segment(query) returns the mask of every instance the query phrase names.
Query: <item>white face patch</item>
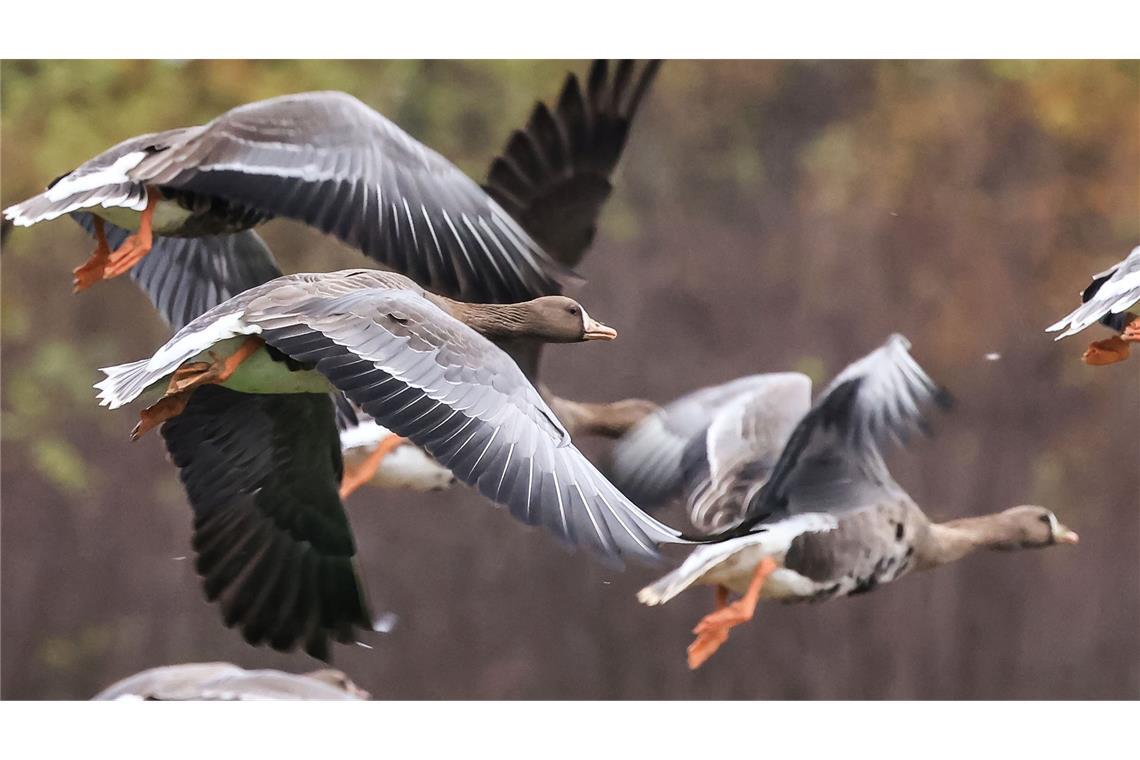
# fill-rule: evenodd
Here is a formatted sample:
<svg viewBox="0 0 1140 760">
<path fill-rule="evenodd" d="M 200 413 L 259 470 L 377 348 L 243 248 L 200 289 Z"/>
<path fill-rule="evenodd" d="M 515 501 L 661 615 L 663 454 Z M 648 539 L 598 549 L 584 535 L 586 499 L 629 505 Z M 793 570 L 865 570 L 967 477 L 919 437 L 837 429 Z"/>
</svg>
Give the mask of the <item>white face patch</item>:
<svg viewBox="0 0 1140 760">
<path fill-rule="evenodd" d="M 1050 510 L 1047 514 L 1050 527 L 1051 537 L 1056 538 L 1060 533 L 1060 529 L 1058 521 L 1055 515 Z"/>
<path fill-rule="evenodd" d="M 590 319 L 584 307 L 579 305 L 581 316 L 581 326 L 583 333 L 587 330 Z"/>
</svg>

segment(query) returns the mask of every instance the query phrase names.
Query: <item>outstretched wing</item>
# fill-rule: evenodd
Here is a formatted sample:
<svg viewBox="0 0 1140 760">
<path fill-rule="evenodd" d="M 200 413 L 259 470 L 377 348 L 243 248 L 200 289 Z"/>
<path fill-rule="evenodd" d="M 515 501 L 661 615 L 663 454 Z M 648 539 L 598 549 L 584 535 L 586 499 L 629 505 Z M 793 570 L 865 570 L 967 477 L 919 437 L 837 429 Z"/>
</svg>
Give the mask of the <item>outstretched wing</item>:
<svg viewBox="0 0 1140 760">
<path fill-rule="evenodd" d="M 195 391 L 183 413 L 164 424 L 161 430 L 173 464 L 178 468 L 194 513 L 193 545 L 207 598 L 221 605 L 226 626 L 239 627 L 246 641 L 288 651 L 301 645 L 312 656 L 329 660 L 329 638 L 348 643 L 354 639 L 354 630 L 373 628 L 353 558 L 356 548 L 338 492 L 342 471 L 341 453 L 331 398 L 317 394 L 252 395 L 208 384 Z"/>
<path fill-rule="evenodd" d="M 718 410 L 734 399 L 766 384 L 765 375 L 753 375 L 692 392 L 672 402 L 640 422 L 615 445 L 613 456 L 613 474 L 615 484 L 636 503 L 645 508 L 656 508 L 681 495 L 686 481 L 685 472 L 686 452 L 696 445 L 700 450 L 699 458 L 703 458 L 707 431 Z"/>
<path fill-rule="evenodd" d="M 1113 317 L 1126 311 L 1140 300 L 1140 246 L 1136 246 L 1124 260 L 1117 265 L 1095 276 L 1092 283 L 1082 294 L 1082 305 L 1065 317 L 1047 328 L 1050 332 L 1064 329 L 1057 340 L 1076 333 L 1099 321 L 1118 331 L 1123 330 L 1124 324 L 1114 325 Z"/>
<path fill-rule="evenodd" d="M 242 318 L 246 324 L 259 326 L 265 342 L 296 359 L 311 364 L 379 423 L 416 444 L 465 482 L 527 524 L 540 524 L 567 546 L 581 546 L 609 564 L 619 565 L 625 556 L 656 562 L 656 544 L 684 542 L 674 531 L 647 516 L 613 487 L 571 443 L 568 434 L 514 362 L 492 343 L 415 291 L 366 286 L 357 292 L 323 297 L 309 288 L 280 287 L 250 302 Z M 358 281 L 367 284 L 369 273 L 362 273 Z"/>
<path fill-rule="evenodd" d="M 249 230 L 240 233 L 187 238 L 155 237 L 151 250 L 129 273 L 132 278 L 170 325 L 177 330 L 202 313 L 240 293 L 278 277 L 282 274 L 271 252 L 256 232 Z M 116 249 L 131 233 L 106 221 L 103 227 L 110 247 Z M 72 217 L 89 233 L 94 234 L 94 216 L 88 212 L 73 212 Z"/>
<path fill-rule="evenodd" d="M 542 102 L 536 104 L 524 129 L 513 131 L 501 154 L 492 163 L 484 188 L 555 259 L 568 267 L 576 267 L 593 241 L 600 211 L 613 189 L 609 180 L 622 154 L 635 114 L 661 63 L 655 60 L 641 65 L 628 60 L 614 64 L 601 60 L 592 63 L 584 88 L 576 74 L 568 74 L 553 110 Z"/>
<path fill-rule="evenodd" d="M 898 488 L 889 474 L 882 456 L 882 448 L 889 440 L 901 444 L 914 429 L 922 427 L 924 408 L 931 402 L 948 405 L 949 395 L 935 384 L 909 354 L 909 343 L 902 335 L 892 335 L 882 347 L 848 366 L 837 376 L 795 428 L 766 485 L 748 504 L 744 528 L 762 520 L 798 513 L 854 509 L 872 504 L 886 493 Z"/>
<path fill-rule="evenodd" d="M 361 249 L 367 255 L 436 291 L 479 302 L 516 302 L 559 290 L 570 272 L 554 262 L 490 196 L 459 169 L 352 96 L 337 92 L 316 92 L 274 98 L 234 108 L 201 128 L 184 131 L 163 151 L 150 154 L 128 172 L 131 180 L 219 196 L 260 211 L 300 220 Z"/>
</svg>

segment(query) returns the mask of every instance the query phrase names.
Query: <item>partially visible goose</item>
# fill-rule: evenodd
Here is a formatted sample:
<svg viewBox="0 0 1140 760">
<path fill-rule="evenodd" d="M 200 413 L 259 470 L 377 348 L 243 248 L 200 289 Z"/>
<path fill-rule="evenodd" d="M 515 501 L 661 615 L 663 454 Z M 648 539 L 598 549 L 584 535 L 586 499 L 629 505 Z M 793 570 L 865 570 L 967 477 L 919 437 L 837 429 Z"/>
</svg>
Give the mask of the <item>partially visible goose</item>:
<svg viewBox="0 0 1140 760">
<path fill-rule="evenodd" d="M 1140 301 L 1140 246 L 1136 246 L 1123 261 L 1094 276 L 1092 282 L 1082 293 L 1082 305 L 1061 320 L 1048 327 L 1047 331 L 1065 330 L 1057 340 L 1079 332 L 1096 322 L 1120 334 L 1106 339 L 1092 342 L 1081 359 L 1089 365 L 1104 365 L 1118 362 L 1128 358 L 1131 343 L 1140 342 L 1140 316 L 1128 310 Z"/>
<path fill-rule="evenodd" d="M 356 418 L 339 432 L 344 461 L 344 473 L 339 492 L 341 499 L 345 499 L 364 484 L 386 489 L 404 489 L 417 491 L 446 490 L 456 481 L 451 471 L 440 465 L 423 451 L 379 424 L 365 413 L 357 411 Z"/>
<path fill-rule="evenodd" d="M 43 193 L 3 210 L 4 217 L 21 227 L 84 211 L 98 244 L 89 261 L 74 271 L 77 291 L 129 271 L 165 238 L 200 238 L 242 232 L 276 216 L 292 218 L 335 236 L 383 264 L 411 276 L 427 288 L 468 300 L 510 302 L 558 291 L 572 275 L 553 261 L 490 195 L 455 166 L 354 97 L 343 92 L 311 92 L 272 98 L 236 107 L 206 124 L 129 138 L 60 177 Z M 112 241 L 109 231 L 135 231 Z M 187 279 L 182 285 L 191 289 L 204 283 Z"/>
<path fill-rule="evenodd" d="M 122 679 L 92 697 L 93 701 L 128 700 L 163 701 L 234 701 L 267 700 L 347 701 L 368 700 L 370 694 L 356 685 L 341 670 L 323 669 L 304 674 L 296 674 L 275 670 L 247 670 L 229 663 L 215 662 L 211 663 L 192 663 L 152 668 Z"/>
<path fill-rule="evenodd" d="M 916 569 L 927 569 L 956 560 L 980 548 L 1011 550 L 1077 542 L 1077 535 L 1060 523 L 1052 512 L 1040 506 L 1017 506 L 999 513 L 933 524 L 889 474 L 882 457 L 883 443 L 902 440 L 921 425 L 923 407 L 944 395 L 910 356 L 906 339 L 895 334 L 880 348 L 844 369 L 812 405 L 808 377 L 792 373 L 751 378 L 704 392 L 723 391 L 720 403 L 695 404 L 692 399 L 667 408 L 632 431 L 626 445 L 617 450 L 615 483 L 642 483 L 644 488 L 678 489 L 685 479 L 694 522 L 705 529 L 731 524 L 729 541 L 696 548 L 680 567 L 638 593 L 643 604 L 663 604 L 695 584 L 715 587 L 716 610 L 700 621 L 688 651 L 690 668 L 698 668 L 726 641 L 731 628 L 750 619 L 761 597 L 788 601 L 819 600 L 865 592 Z M 677 478 L 675 445 L 654 430 L 689 430 L 684 478 Z M 653 462 L 653 438 L 660 440 L 663 462 Z M 743 597 L 727 605 L 729 590 Z M 693 419 L 677 421 L 685 413 Z"/>
<path fill-rule="evenodd" d="M 342 465 L 330 390 L 339 390 L 377 422 L 420 447 L 454 475 L 528 524 L 541 525 L 567 546 L 581 546 L 606 564 L 619 567 L 625 557 L 656 563 L 659 543 L 692 543 L 644 513 L 619 493 L 573 446 L 568 433 L 510 357 L 492 343 L 491 338 L 561 342 L 614 338 L 615 331 L 594 321 L 576 301 L 557 295 L 513 305 L 472 305 L 433 295 L 402 275 L 368 270 L 348 270 L 338 273 L 289 275 L 240 294 L 189 323 L 149 359 L 105 369 L 106 379 L 98 384 L 102 403 L 114 408 L 130 402 L 152 387 L 164 392 L 143 414 L 135 435 L 164 420 L 163 433 L 195 510 L 194 545 L 208 598 L 221 601 L 226 625 L 241 625 L 246 640 L 288 650 L 300 643 L 314 656 L 328 658 L 328 638 L 351 641 L 354 627 L 371 627 L 352 561 L 355 548 L 337 491 Z"/>
</svg>

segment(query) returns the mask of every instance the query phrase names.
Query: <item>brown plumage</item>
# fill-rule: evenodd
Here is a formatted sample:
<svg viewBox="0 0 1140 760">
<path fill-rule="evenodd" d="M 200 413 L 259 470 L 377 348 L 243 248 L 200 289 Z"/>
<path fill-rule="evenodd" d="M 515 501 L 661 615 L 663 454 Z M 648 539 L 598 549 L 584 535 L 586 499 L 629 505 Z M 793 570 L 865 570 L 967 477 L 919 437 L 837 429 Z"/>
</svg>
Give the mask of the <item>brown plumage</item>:
<svg viewBox="0 0 1140 760">
<path fill-rule="evenodd" d="M 908 353 L 909 344 L 900 336 L 892 336 L 883 347 L 847 367 L 811 405 L 808 378 L 786 373 L 749 378 L 675 402 L 634 430 L 618 450 L 616 482 L 652 493 L 687 487 L 694 522 L 715 530 L 726 519 L 730 527 L 716 534 L 735 538 L 695 549 L 680 567 L 638 593 L 643 604 L 662 604 L 693 585 L 712 585 L 718 589 L 718 608 L 693 628 L 698 637 L 689 650 L 690 667 L 698 667 L 727 640 L 729 629 L 750 619 L 762 597 L 790 601 L 820 600 L 866 592 L 913 571 L 947 564 L 981 548 L 1010 550 L 1077 542 L 1077 536 L 1044 507 L 1020 506 L 996 514 L 933 524 L 890 475 L 882 458 L 882 447 L 922 426 L 922 409 L 943 394 Z M 723 604 L 728 589 L 743 596 L 731 605 Z M 679 447 L 654 443 L 680 437 Z"/>
</svg>

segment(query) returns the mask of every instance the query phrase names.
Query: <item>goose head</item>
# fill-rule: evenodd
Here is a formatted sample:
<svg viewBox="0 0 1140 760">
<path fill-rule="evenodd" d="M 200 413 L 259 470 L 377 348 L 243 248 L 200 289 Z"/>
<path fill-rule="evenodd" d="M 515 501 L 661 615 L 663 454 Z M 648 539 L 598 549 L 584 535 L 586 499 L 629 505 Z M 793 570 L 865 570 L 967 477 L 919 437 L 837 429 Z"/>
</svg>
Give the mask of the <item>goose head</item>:
<svg viewBox="0 0 1140 760">
<path fill-rule="evenodd" d="M 522 304 L 525 313 L 524 318 L 529 333 L 547 342 L 560 343 L 569 343 L 596 340 L 614 340 L 617 336 L 616 330 L 593 319 L 579 303 L 573 299 L 563 296 L 544 296 Z"/>
<path fill-rule="evenodd" d="M 1001 521 L 1006 523 L 1003 540 L 995 544 L 992 548 L 1009 550 L 1046 547 L 1055 544 L 1076 544 L 1080 541 L 1078 534 L 1060 522 L 1054 513 L 1045 507 L 1034 505 L 1021 505 L 1006 510 L 1000 514 Z"/>
</svg>

